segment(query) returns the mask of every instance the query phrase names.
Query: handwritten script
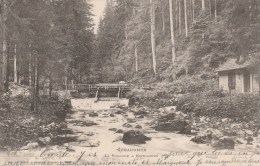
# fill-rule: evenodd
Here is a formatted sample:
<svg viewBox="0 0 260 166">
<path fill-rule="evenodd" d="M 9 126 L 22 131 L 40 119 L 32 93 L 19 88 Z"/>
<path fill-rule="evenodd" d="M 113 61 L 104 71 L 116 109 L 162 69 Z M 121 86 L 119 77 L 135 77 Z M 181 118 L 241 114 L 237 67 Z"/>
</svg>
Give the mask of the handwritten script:
<svg viewBox="0 0 260 166">
<path fill-rule="evenodd" d="M 47 150 L 44 150 L 39 153 L 29 152 L 31 153 L 12 152 L 4 156 L 0 156 L 0 166 L 28 166 L 32 165 L 37 166 L 45 165 L 52 166 L 56 165 L 79 166 L 94 166 L 96 165 L 105 166 L 109 165 L 114 166 L 120 165 L 133 166 L 148 166 L 153 165 L 164 166 L 189 165 L 202 166 L 206 165 L 235 166 L 239 165 L 252 166 L 256 166 L 260 165 L 260 152 L 255 151 L 247 152 L 240 152 L 225 150 L 200 151 L 188 152 L 184 151 L 176 152 L 176 151 L 161 153 L 150 152 L 145 150 L 143 150 L 132 152 L 125 152 L 119 151 L 115 153 L 100 153 L 93 151 L 95 150 L 88 151 L 72 152 L 67 150 L 63 151 L 52 152 Z"/>
</svg>

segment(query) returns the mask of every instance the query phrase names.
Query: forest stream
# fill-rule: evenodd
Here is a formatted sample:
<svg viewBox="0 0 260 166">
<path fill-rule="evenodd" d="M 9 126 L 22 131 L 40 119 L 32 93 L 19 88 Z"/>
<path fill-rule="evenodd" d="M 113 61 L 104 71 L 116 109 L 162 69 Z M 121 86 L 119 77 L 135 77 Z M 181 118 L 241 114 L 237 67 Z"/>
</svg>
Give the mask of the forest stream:
<svg viewBox="0 0 260 166">
<path fill-rule="evenodd" d="M 215 155 L 211 155 L 216 151 L 206 144 L 198 144 L 191 142 L 192 135 L 188 135 L 166 132 L 156 131 L 150 126 L 154 119 L 151 116 L 138 118 L 133 112 L 118 108 L 110 108 L 114 103 L 111 101 L 103 101 L 95 102 L 94 99 L 71 99 L 73 109 L 72 113 L 68 114 L 66 118 L 67 128 L 63 129 L 59 134 L 55 145 L 49 145 L 45 147 L 40 147 L 9 152 L 8 154 L 1 154 L 5 161 L 1 160 L 1 165 L 88 165 L 173 165 L 195 165 L 200 158 L 210 158 L 217 159 Z M 143 144 L 127 144 L 123 143 L 123 133 L 130 130 L 138 130 L 152 139 Z M 125 99 L 122 103 L 128 103 Z"/>
</svg>

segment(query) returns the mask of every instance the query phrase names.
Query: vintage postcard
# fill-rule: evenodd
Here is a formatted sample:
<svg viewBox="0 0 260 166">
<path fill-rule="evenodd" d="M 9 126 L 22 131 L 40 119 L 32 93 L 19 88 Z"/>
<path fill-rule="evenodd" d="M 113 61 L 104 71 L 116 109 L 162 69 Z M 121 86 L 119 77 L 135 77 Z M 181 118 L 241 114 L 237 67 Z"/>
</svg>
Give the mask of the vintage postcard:
<svg viewBox="0 0 260 166">
<path fill-rule="evenodd" d="M 0 0 L 0 166 L 163 166 L 260 166 L 260 161 L 260 12 L 260 0 L 254 0 Z"/>
</svg>

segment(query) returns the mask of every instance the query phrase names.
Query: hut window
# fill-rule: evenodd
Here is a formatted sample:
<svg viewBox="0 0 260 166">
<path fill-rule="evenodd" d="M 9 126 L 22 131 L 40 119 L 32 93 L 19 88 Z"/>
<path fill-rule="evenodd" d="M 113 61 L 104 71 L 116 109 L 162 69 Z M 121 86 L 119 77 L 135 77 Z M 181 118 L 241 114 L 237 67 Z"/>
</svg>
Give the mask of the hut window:
<svg viewBox="0 0 260 166">
<path fill-rule="evenodd" d="M 236 87 L 236 76 L 234 72 L 232 72 L 228 74 L 228 85 L 230 90 L 234 90 Z"/>
</svg>

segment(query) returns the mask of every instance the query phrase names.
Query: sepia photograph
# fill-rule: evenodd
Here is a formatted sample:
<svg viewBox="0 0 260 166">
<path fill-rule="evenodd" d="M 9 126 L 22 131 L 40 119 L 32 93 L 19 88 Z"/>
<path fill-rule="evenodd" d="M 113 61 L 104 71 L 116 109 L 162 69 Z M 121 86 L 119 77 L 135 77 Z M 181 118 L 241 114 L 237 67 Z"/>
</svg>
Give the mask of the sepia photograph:
<svg viewBox="0 0 260 166">
<path fill-rule="evenodd" d="M 260 0 L 0 0 L 0 166 L 212 166 L 260 166 Z"/>
</svg>

